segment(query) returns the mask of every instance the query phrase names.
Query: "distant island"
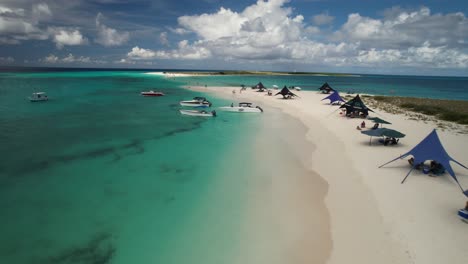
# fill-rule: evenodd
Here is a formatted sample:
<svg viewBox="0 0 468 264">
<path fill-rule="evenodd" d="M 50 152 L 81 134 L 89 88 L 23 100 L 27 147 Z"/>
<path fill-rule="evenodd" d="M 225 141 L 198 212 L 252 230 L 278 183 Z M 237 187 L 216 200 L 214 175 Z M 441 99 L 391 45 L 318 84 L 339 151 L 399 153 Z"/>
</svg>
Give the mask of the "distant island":
<svg viewBox="0 0 468 264">
<path fill-rule="evenodd" d="M 284 72 L 262 71 L 206 71 L 200 72 L 202 71 L 179 71 L 181 72 L 176 71 L 172 72 L 163 72 L 166 74 L 173 74 L 192 75 L 199 76 L 222 75 L 299 75 L 322 76 L 327 76 L 350 77 L 359 77 L 360 75 L 344 73 L 335 73 L 313 72 Z"/>
</svg>

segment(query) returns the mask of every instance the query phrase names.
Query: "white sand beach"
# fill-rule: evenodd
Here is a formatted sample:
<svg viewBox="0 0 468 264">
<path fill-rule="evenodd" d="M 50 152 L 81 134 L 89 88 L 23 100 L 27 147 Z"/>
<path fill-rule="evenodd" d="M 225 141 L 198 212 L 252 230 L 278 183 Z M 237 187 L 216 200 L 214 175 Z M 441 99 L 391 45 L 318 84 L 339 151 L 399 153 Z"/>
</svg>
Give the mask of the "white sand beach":
<svg viewBox="0 0 468 264">
<path fill-rule="evenodd" d="M 239 88 L 227 87 L 191 87 L 187 88 L 231 99 L 234 104 L 243 101 L 253 102 L 265 108 L 279 108 L 291 117 L 299 120 L 307 127 L 306 137 L 311 144 L 293 144 L 304 154 L 303 161 L 311 171 L 311 175 L 299 175 L 278 180 L 277 184 L 285 186 L 268 188 L 269 196 L 256 196 L 251 198 L 253 209 L 257 214 L 261 214 L 259 199 L 269 199 L 277 214 L 267 216 L 277 220 L 275 229 L 283 232 L 282 248 L 296 248 L 288 263 L 384 263 L 413 263 L 436 264 L 443 263 L 460 264 L 468 262 L 468 225 L 457 217 L 457 211 L 464 206 L 467 199 L 447 173 L 440 177 L 431 177 L 415 170 L 403 184 L 399 184 L 410 168 L 406 159 L 397 161 L 383 168 L 378 166 L 409 151 L 435 128 L 435 123 L 410 120 L 405 116 L 376 111 L 378 116 L 393 123 L 387 126 L 407 134 L 397 145 L 387 147 L 376 142 L 369 146 L 369 137 L 361 134 L 355 127 L 363 121 L 340 116 L 336 106 L 331 106 L 321 100 L 325 95 L 309 91 L 294 92 L 301 97 L 291 100 L 284 100 L 279 96 L 268 96 L 250 89 L 240 92 Z M 463 164 L 468 165 L 468 135 L 449 130 L 438 130 L 439 136 L 448 154 Z M 319 197 L 313 193 L 324 193 L 327 216 L 314 220 L 310 217 Z M 468 188 L 468 170 L 451 163 L 464 189 Z M 313 228 L 328 226 L 332 245 L 320 245 L 321 238 L 327 244 L 327 232 L 319 233 Z M 329 221 L 328 225 L 316 224 L 320 219 Z M 322 178 L 324 182 L 309 179 L 315 175 Z M 317 257 L 317 247 L 323 253 Z M 368 120 L 367 128 L 373 124 Z"/>
</svg>

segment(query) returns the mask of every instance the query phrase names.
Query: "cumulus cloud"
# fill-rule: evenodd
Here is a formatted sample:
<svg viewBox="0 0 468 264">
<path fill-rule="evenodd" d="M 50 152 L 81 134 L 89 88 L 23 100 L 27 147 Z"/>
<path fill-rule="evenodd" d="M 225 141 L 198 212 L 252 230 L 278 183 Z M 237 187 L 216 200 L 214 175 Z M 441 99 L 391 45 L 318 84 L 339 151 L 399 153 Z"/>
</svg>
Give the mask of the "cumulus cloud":
<svg viewBox="0 0 468 264">
<path fill-rule="evenodd" d="M 40 3 L 32 6 L 32 17 L 36 22 L 41 20 L 45 20 L 51 17 L 52 15 L 52 13 L 49 7 L 46 3 Z"/>
<path fill-rule="evenodd" d="M 0 35 L 4 35 L 0 39 L 0 43 L 7 44 L 18 44 L 22 41 L 32 39 L 38 39 L 43 40 L 48 38 L 48 35 L 46 31 L 40 29 L 38 25 L 38 17 L 34 14 L 41 15 L 45 12 L 48 12 L 47 16 L 52 16 L 51 12 L 46 4 L 41 4 L 33 5 L 31 10 L 27 10 L 23 8 L 16 8 L 5 6 L 0 4 Z M 33 15 L 28 15 L 30 11 Z"/>
<path fill-rule="evenodd" d="M 9 64 L 14 62 L 16 60 L 13 57 L 9 56 L 7 57 L 0 57 L 0 64 Z"/>
<path fill-rule="evenodd" d="M 62 28 L 58 28 L 52 27 L 48 29 L 51 35 L 53 40 L 56 44 L 57 48 L 60 49 L 64 47 L 65 46 L 73 46 L 87 44 L 88 42 L 87 38 L 84 37 L 78 29 Z"/>
<path fill-rule="evenodd" d="M 51 54 L 47 56 L 43 59 L 44 62 L 49 63 L 55 63 L 59 61 L 59 58 L 56 56 L 52 54 Z"/>
<path fill-rule="evenodd" d="M 69 53 L 68 55 L 61 58 L 55 55 L 51 54 L 40 60 L 42 62 L 51 64 L 58 63 L 91 63 L 91 62 L 95 63 L 99 63 L 102 61 L 95 61 L 97 60 L 92 61 L 90 57 L 81 56 L 77 57 L 76 58 L 73 54 Z"/>
<path fill-rule="evenodd" d="M 132 50 L 126 55 L 130 58 L 135 59 L 152 59 L 156 57 L 156 52 L 153 51 L 148 49 L 140 48 L 137 46 L 136 46 L 132 48 Z"/>
<path fill-rule="evenodd" d="M 97 34 L 96 42 L 104 46 L 116 46 L 121 45 L 127 42 L 129 39 L 130 34 L 127 32 L 120 32 L 115 29 L 108 27 L 101 22 L 103 18 L 102 14 L 100 13 L 99 12 L 96 18 L 96 26 L 98 31 Z"/>
<path fill-rule="evenodd" d="M 398 8 L 387 10 L 382 18 L 366 17 L 356 13 L 349 15 L 347 21 L 327 39 L 322 35 L 319 26 L 330 24 L 335 18 L 326 12 L 315 16 L 311 19 L 312 24 L 307 24 L 301 14 L 294 14 L 292 9 L 286 6 L 287 0 L 272 0 L 268 1 L 259 1 L 239 12 L 223 8 L 214 13 L 178 17 L 179 27 L 194 34 L 199 38 L 192 42 L 184 41 L 179 43 L 177 49 L 167 50 L 147 50 L 136 47 L 126 55 L 128 59 L 185 59 L 220 58 L 224 60 L 278 62 L 289 62 L 320 65 L 339 66 L 358 66 L 369 67 L 395 65 L 415 67 L 444 68 L 448 67 L 459 68 L 468 67 L 467 51 L 468 21 L 463 13 L 439 14 L 432 14 L 428 8 L 424 7 L 414 11 L 409 11 Z"/>
<path fill-rule="evenodd" d="M 181 35 L 188 34 L 191 32 L 188 30 L 180 27 L 176 28 L 168 27 L 169 31 L 170 31 L 176 34 Z"/>
<path fill-rule="evenodd" d="M 190 45 L 187 40 L 183 40 L 178 43 L 178 49 L 171 50 L 167 51 L 155 51 L 148 49 L 140 48 L 137 46 L 132 48 L 132 50 L 126 56 L 131 60 L 140 60 L 163 59 L 200 59 L 209 58 L 211 55 L 210 51 L 204 47 L 197 46 L 196 44 Z"/>
<path fill-rule="evenodd" d="M 430 8 L 423 7 L 418 10 L 412 12 L 395 9 L 388 11 L 383 19 L 376 19 L 362 16 L 357 13 L 350 14 L 346 23 L 334 34 L 334 38 L 343 41 L 360 42 L 364 47 L 371 48 L 405 48 L 421 46 L 427 41 L 434 45 L 446 46 L 448 48 L 456 48 L 464 45 L 466 48 L 466 43 L 463 43 L 468 35 L 468 20 L 463 13 L 439 14 L 431 14 Z"/>
<path fill-rule="evenodd" d="M 162 44 L 166 46 L 169 46 L 169 44 L 167 32 L 161 32 L 159 36 L 159 39 L 161 43 Z"/>
<path fill-rule="evenodd" d="M 328 12 L 324 12 L 326 13 L 323 13 L 316 15 L 312 17 L 312 20 L 314 24 L 319 26 L 324 25 L 331 24 L 334 20 L 335 17 L 328 14 Z"/>
</svg>

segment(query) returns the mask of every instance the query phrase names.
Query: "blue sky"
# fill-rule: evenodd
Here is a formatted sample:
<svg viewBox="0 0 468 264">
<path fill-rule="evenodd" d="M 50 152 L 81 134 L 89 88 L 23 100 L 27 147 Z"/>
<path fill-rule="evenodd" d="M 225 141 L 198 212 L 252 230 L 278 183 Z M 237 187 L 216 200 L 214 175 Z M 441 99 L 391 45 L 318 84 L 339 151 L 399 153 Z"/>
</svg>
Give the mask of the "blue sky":
<svg viewBox="0 0 468 264">
<path fill-rule="evenodd" d="M 76 0 L 72 1 L 52 0 L 35 1 L 27 0 L 1 0 L 0 5 L 0 66 L 88 67 L 148 68 L 173 69 L 256 70 L 339 72 L 389 74 L 446 75 L 468 75 L 468 1 L 447 1 L 437 0 L 423 1 L 365 0 L 361 1 L 343 0 L 271 0 L 265 1 L 229 0 L 156 0 L 152 1 L 134 0 Z"/>
</svg>

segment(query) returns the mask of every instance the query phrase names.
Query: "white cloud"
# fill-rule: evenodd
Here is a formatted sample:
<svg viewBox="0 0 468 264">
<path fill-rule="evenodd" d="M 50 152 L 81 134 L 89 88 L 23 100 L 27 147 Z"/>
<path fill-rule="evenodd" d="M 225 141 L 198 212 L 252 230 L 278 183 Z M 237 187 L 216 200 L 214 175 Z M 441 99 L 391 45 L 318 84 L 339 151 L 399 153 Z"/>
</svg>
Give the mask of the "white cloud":
<svg viewBox="0 0 468 264">
<path fill-rule="evenodd" d="M 82 56 L 76 57 L 71 53 L 70 52 L 67 56 L 60 58 L 58 56 L 51 54 L 40 60 L 41 62 L 53 64 L 54 63 L 99 63 L 103 63 L 103 61 L 97 60 L 93 60 L 89 57 Z"/>
<path fill-rule="evenodd" d="M 288 62 L 319 65 L 340 66 L 386 67 L 390 65 L 399 66 L 441 68 L 449 67 L 460 68 L 467 67 L 467 51 L 468 21 L 462 13 L 432 15 L 429 9 L 424 7 L 412 12 L 399 9 L 387 11 L 385 17 L 381 19 L 366 17 L 356 14 L 350 14 L 345 24 L 328 39 L 322 35 L 319 26 L 334 22 L 334 17 L 324 12 L 311 18 L 315 26 L 306 24 L 302 15 L 293 15 L 292 9 L 284 5 L 289 1 L 281 0 L 272 0 L 268 1 L 259 1 L 238 13 L 222 7 L 216 13 L 179 17 L 178 21 L 181 28 L 196 34 L 199 39 L 192 42 L 184 41 L 179 43 L 177 49 L 169 50 L 147 50 L 136 47 L 128 55 L 128 59 L 144 59 L 148 60 L 165 58 L 178 59 L 189 59 L 221 58 L 225 60 L 235 60 L 239 62 L 262 61 L 267 63 Z"/>
<path fill-rule="evenodd" d="M 156 52 L 153 51 L 148 49 L 140 48 L 137 46 L 136 46 L 132 48 L 132 49 L 127 55 L 129 58 L 134 59 L 152 59 L 156 57 Z"/>
<path fill-rule="evenodd" d="M 356 13 L 350 14 L 346 23 L 334 35 L 335 40 L 354 42 L 360 42 L 364 47 L 371 48 L 405 48 L 421 46 L 427 41 L 435 45 L 445 46 L 448 48 L 460 47 L 461 43 L 468 35 L 468 20 L 463 13 L 437 14 L 432 15 L 429 8 L 423 7 L 416 11 L 410 12 L 397 9 L 392 9 L 386 12 L 386 16 L 382 19 L 376 19 L 362 16 Z"/>
<path fill-rule="evenodd" d="M 37 20 L 35 21 L 44 20 L 50 18 L 52 15 L 52 13 L 49 7 L 46 3 L 40 3 L 32 6 L 32 13 L 33 19 Z"/>
<path fill-rule="evenodd" d="M 56 56 L 52 54 L 49 55 L 43 59 L 44 62 L 49 63 L 55 63 L 59 61 L 59 58 Z"/>
<path fill-rule="evenodd" d="M 132 48 L 132 50 L 126 56 L 131 60 L 141 60 L 164 59 L 186 59 L 190 60 L 195 59 L 203 59 L 211 57 L 211 53 L 207 48 L 196 45 L 198 44 L 190 45 L 187 40 L 183 40 L 178 43 L 178 49 L 171 50 L 167 51 L 155 51 L 148 49 L 140 48 L 137 46 Z"/>
<path fill-rule="evenodd" d="M 162 44 L 166 46 L 169 46 L 168 35 L 167 37 L 167 32 L 161 32 L 159 36 L 159 39 L 161 43 Z"/>
<path fill-rule="evenodd" d="M 188 34 L 191 32 L 187 30 L 188 29 L 180 28 L 181 27 L 177 28 L 168 27 L 169 30 L 174 33 L 180 35 Z"/>
<path fill-rule="evenodd" d="M 96 26 L 98 30 L 96 41 L 98 43 L 104 46 L 116 46 L 121 45 L 125 43 L 129 40 L 130 34 L 127 32 L 120 32 L 115 29 L 108 27 L 101 22 L 103 16 L 99 12 L 96 18 Z"/>
<path fill-rule="evenodd" d="M 0 40 L 0 43 L 7 44 L 19 44 L 22 40 L 37 39 L 43 40 L 48 38 L 48 33 L 42 30 L 38 27 L 38 21 L 31 16 L 29 16 L 29 10 L 22 8 L 16 8 L 4 6 L 0 4 L 0 35 L 3 35 Z"/>
<path fill-rule="evenodd" d="M 60 28 L 49 28 L 49 32 L 51 35 L 53 40 L 56 44 L 57 48 L 60 49 L 67 45 L 70 46 L 83 45 L 88 43 L 88 41 L 81 33 L 78 29 Z"/>
<path fill-rule="evenodd" d="M 14 62 L 16 60 L 13 57 L 9 56 L 7 57 L 0 57 L 0 64 L 9 64 Z"/>
<path fill-rule="evenodd" d="M 323 13 L 316 15 L 312 17 L 312 20 L 314 24 L 319 26 L 324 25 L 331 24 L 334 20 L 335 17 L 328 14 L 328 12 L 324 12 L 326 13 Z"/>
</svg>

